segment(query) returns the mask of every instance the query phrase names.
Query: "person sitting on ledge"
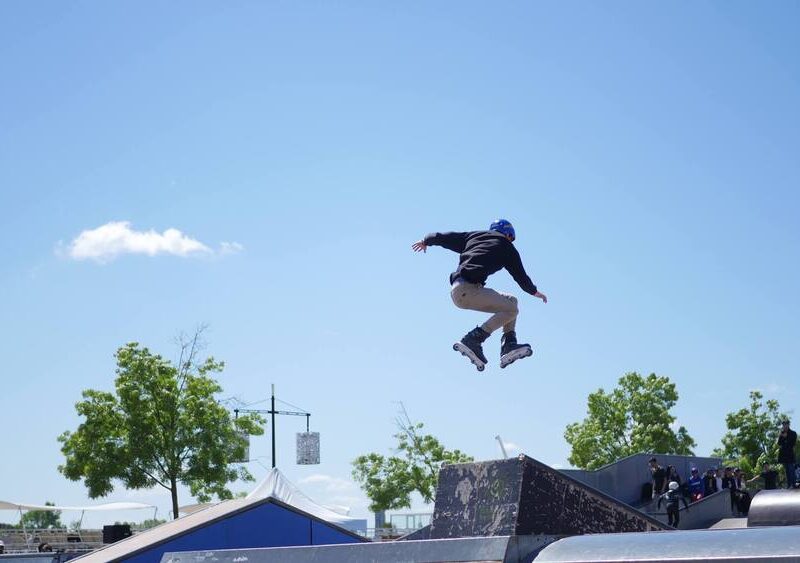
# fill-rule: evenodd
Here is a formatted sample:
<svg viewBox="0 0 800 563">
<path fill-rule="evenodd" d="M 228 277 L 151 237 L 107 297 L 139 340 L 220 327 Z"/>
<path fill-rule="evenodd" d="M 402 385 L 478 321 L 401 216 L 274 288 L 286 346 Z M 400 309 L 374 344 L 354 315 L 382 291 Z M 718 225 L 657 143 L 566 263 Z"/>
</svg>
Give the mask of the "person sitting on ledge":
<svg viewBox="0 0 800 563">
<path fill-rule="evenodd" d="M 765 490 L 772 490 L 777 488 L 777 484 L 778 472 L 770 468 L 769 462 L 764 462 L 762 466 L 762 472 L 746 482 L 749 483 L 754 481 L 760 478 L 763 479 Z"/>
</svg>

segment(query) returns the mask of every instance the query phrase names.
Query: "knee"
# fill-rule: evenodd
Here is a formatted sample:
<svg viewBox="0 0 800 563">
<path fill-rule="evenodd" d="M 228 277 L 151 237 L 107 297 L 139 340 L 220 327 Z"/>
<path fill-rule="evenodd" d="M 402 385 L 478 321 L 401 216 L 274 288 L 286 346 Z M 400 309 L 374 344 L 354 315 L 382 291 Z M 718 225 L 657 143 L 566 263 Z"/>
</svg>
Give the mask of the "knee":
<svg viewBox="0 0 800 563">
<path fill-rule="evenodd" d="M 518 300 L 516 296 L 509 295 L 504 296 L 508 299 L 509 303 L 509 312 L 515 315 L 517 315 L 519 311 L 518 304 Z"/>
<path fill-rule="evenodd" d="M 457 290 L 454 290 L 451 294 L 452 300 L 455 306 L 462 309 L 466 308 L 465 304 L 465 300 L 467 296 L 465 292 Z"/>
</svg>

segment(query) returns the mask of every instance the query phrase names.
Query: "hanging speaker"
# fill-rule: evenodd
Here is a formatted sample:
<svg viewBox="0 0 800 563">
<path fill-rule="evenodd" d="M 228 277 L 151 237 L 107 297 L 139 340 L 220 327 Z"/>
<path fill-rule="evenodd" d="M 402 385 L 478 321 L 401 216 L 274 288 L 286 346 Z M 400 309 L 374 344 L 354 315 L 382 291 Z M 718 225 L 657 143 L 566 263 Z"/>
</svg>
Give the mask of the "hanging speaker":
<svg viewBox="0 0 800 563">
<path fill-rule="evenodd" d="M 304 432 L 296 434 L 297 456 L 297 465 L 314 465 L 320 463 L 320 436 L 318 432 Z"/>
</svg>

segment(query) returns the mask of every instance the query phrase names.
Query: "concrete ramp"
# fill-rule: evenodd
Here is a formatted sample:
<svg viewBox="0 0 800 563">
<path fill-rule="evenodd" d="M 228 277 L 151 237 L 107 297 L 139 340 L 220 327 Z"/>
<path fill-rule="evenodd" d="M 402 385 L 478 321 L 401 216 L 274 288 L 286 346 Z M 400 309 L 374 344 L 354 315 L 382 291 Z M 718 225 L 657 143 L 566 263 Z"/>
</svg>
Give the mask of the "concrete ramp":
<svg viewBox="0 0 800 563">
<path fill-rule="evenodd" d="M 483 536 L 531 534 L 557 536 L 610 532 L 640 532 L 668 529 L 665 524 L 589 486 L 529 457 L 523 455 L 513 459 L 450 465 L 440 471 L 430 535 L 431 539 Z"/>
<path fill-rule="evenodd" d="M 777 526 L 800 525 L 800 489 L 781 489 L 779 490 L 763 490 L 754 495 L 748 514 L 748 527 L 767 526 Z"/>
<path fill-rule="evenodd" d="M 496 536 L 489 538 L 466 538 L 438 540 L 366 543 L 357 545 L 347 545 L 236 550 L 219 550 L 196 552 L 166 553 L 160 563 L 243 563 L 389 563 L 393 562 L 412 563 L 472 562 L 489 563 L 529 563 L 536 553 L 554 538 Z"/>
</svg>

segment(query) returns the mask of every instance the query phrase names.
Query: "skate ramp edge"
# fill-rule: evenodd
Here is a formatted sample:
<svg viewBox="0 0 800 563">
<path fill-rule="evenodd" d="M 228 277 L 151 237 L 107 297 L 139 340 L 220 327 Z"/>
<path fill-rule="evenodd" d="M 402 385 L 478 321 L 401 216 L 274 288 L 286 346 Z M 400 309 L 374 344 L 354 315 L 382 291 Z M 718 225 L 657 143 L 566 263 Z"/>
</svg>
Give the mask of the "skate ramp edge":
<svg viewBox="0 0 800 563">
<path fill-rule="evenodd" d="M 776 490 L 763 490 L 754 495 L 748 513 L 748 527 L 769 526 L 785 526 L 800 525 L 800 489 L 778 489 Z"/>
<path fill-rule="evenodd" d="M 354 544 L 225 550 L 165 553 L 160 563 L 193 563 L 204 562 L 225 563 L 305 563 L 310 561 L 316 563 L 362 563 L 383 562 L 428 563 L 438 561 L 457 562 L 506 563 L 529 563 L 538 551 L 559 538 L 540 536 L 496 536 L 485 538 L 462 538 L 435 540 L 419 540 Z"/>
<path fill-rule="evenodd" d="M 518 535 L 522 536 L 532 534 L 555 536 L 564 536 L 593 533 L 638 532 L 669 529 L 664 523 L 538 461 L 521 454 L 518 458 L 472 463 L 447 465 L 440 470 L 430 535 L 434 539 L 466 537 Z"/>
<path fill-rule="evenodd" d="M 800 561 L 800 526 L 732 529 L 589 535 L 569 537 L 555 542 L 543 548 L 533 560 L 534 563 L 625 562 L 637 563 L 682 562 L 746 563 L 751 562 L 779 563 Z"/>
</svg>

